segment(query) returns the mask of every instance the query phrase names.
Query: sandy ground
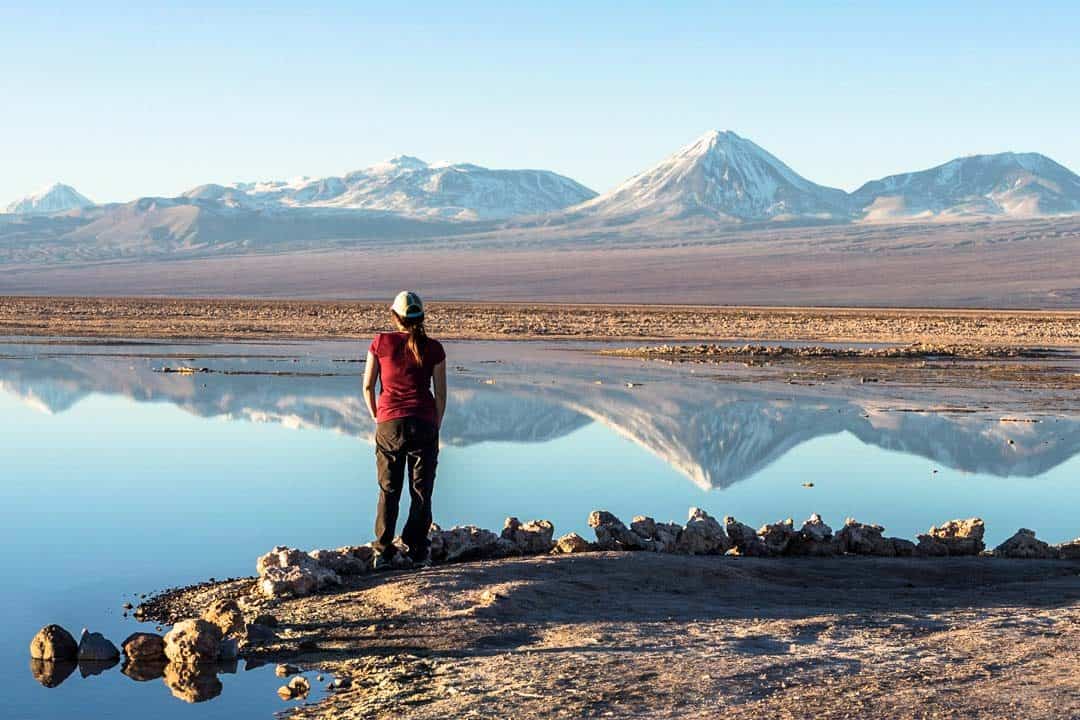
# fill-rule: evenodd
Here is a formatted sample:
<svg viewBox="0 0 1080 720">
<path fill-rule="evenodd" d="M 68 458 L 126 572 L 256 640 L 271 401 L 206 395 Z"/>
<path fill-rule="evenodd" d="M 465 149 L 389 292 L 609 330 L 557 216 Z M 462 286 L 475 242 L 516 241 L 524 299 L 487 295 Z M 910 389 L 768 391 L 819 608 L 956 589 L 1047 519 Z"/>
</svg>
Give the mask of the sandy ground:
<svg viewBox="0 0 1080 720">
<path fill-rule="evenodd" d="M 265 602 L 250 594 L 252 581 L 235 581 L 178 593 L 157 609 L 166 616 L 191 614 L 221 595 L 244 598 L 248 613 L 273 612 L 281 622 L 282 642 L 261 657 L 353 677 L 354 687 L 296 712 L 296 717 L 341 720 L 356 718 L 696 718 L 1080 718 L 1080 562 L 970 558 L 945 560 L 849 557 L 829 559 L 769 559 L 597 553 L 584 555 L 491 561 L 355 579 L 342 591 L 298 600 Z"/>
<path fill-rule="evenodd" d="M 1015 311 L 712 307 L 609 305 L 432 303 L 429 309 L 429 332 L 450 339 L 560 339 L 644 340 L 723 339 L 897 343 L 932 342 L 1014 346 L 1080 346 L 1080 311 Z M 0 335 L 199 339 L 366 338 L 389 327 L 385 303 L 314 301 L 0 297 Z"/>
</svg>

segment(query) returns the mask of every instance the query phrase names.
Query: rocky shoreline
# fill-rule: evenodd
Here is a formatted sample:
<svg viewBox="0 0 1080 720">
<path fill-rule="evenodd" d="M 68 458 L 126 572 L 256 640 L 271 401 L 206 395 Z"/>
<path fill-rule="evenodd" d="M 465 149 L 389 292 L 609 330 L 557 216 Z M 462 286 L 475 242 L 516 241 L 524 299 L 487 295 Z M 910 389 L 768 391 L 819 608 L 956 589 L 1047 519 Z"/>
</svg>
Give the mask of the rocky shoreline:
<svg viewBox="0 0 1080 720">
<path fill-rule="evenodd" d="M 1080 539 L 1054 546 L 1039 540 L 1033 531 L 1022 529 L 990 551 L 984 545 L 985 525 L 979 518 L 946 521 L 911 540 L 887 536 L 881 526 L 848 519 L 836 533 L 817 513 L 797 527 L 791 518 L 754 529 L 730 516 L 719 520 L 699 508 L 691 508 L 685 524 L 660 522 L 638 515 L 628 524 L 602 509 L 592 512 L 587 521 L 597 537 L 591 542 L 573 532 L 556 538 L 551 522 L 508 519 L 500 533 L 473 526 L 431 529 L 431 569 L 411 573 L 411 564 L 400 554 L 389 573 L 372 572 L 370 545 L 307 552 L 278 546 L 256 561 L 257 578 L 206 583 L 153 597 L 135 609 L 136 617 L 173 625 L 167 634 L 136 632 L 118 648 L 102 636 L 84 631 L 80 643 L 59 626 L 44 627 L 31 643 L 32 671 L 41 684 L 54 688 L 74 670 L 96 662 L 101 673 L 124 659 L 123 673 L 138 680 L 161 678 L 179 700 L 198 702 L 216 697 L 223 690 L 219 675 L 241 658 L 250 666 L 278 661 L 283 684 L 278 693 L 287 703 L 307 698 L 312 686 L 292 661 L 330 676 L 325 689 L 332 694 L 314 706 L 295 708 L 296 716 L 338 718 L 379 717 L 384 712 L 455 697 L 447 666 L 430 657 L 438 644 L 422 652 L 404 652 L 396 642 L 381 648 L 374 657 L 331 649 L 340 643 L 339 632 L 353 635 L 353 611 L 336 605 L 376 593 L 386 619 L 364 626 L 365 642 L 376 641 L 399 626 L 398 617 L 415 602 L 456 603 L 455 597 L 400 596 L 402 583 L 434 584 L 436 576 L 474 577 L 465 611 L 451 611 L 473 635 L 479 627 L 511 629 L 535 609 L 518 599 L 521 579 L 500 578 L 505 572 L 532 574 L 531 583 L 564 578 L 567 572 L 603 596 L 625 589 L 579 571 L 582 562 L 608 573 L 607 564 L 618 558 L 638 558 L 647 576 L 658 577 L 654 557 L 675 570 L 681 564 L 702 573 L 709 556 L 723 555 L 727 564 L 707 571 L 771 578 L 770 563 L 795 579 L 833 573 L 855 583 L 868 571 L 858 563 L 870 562 L 879 580 L 895 575 L 907 577 L 909 588 L 964 567 L 948 584 L 974 571 L 982 582 L 996 574 L 1030 576 L 1023 566 L 1046 578 L 1076 577 L 1074 561 L 1080 560 Z M 652 594 L 641 594 L 640 602 L 670 602 L 669 594 L 686 592 L 658 578 Z M 629 624 L 650 623 L 651 612 L 626 613 Z M 460 640 L 471 652 L 482 652 L 485 640 Z M 334 629 L 313 634 L 301 627 L 323 627 Z M 441 690 L 433 695 L 431 684 L 438 679 Z M 1044 570 L 1057 564 L 1062 572 Z"/>
<path fill-rule="evenodd" d="M 817 345 L 798 346 L 767 344 L 722 345 L 705 343 L 692 345 L 669 344 L 607 350 L 603 350 L 599 353 L 608 356 L 687 361 L 712 361 L 719 362 L 734 359 L 775 360 L 793 359 L 886 360 L 972 360 L 1041 359 L 1069 357 L 1069 352 L 1058 349 L 1037 347 L 960 344 L 945 344 L 917 342 L 909 345 L 881 347 L 832 347 Z"/>
</svg>

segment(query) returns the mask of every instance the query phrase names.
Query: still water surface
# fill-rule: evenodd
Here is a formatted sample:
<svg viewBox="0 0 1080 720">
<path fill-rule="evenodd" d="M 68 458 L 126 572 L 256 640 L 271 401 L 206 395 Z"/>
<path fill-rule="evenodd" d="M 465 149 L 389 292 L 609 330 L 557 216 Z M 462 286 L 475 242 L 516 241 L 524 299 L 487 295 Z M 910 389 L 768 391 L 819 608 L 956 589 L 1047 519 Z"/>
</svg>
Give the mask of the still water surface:
<svg viewBox="0 0 1080 720">
<path fill-rule="evenodd" d="M 101 631 L 117 643 L 142 626 L 122 616 L 122 604 L 150 591 L 216 577 L 251 575 L 256 557 L 278 543 L 310 548 L 364 543 L 371 535 L 375 492 L 370 423 L 358 394 L 362 346 L 350 343 L 69 345 L 0 343 L 0 541 L 8 550 L 7 580 L 0 591 L 0 664 L 7 682 L 7 718 L 130 717 L 137 711 L 161 718 L 269 717 L 283 707 L 272 668 L 225 668 L 220 696 L 195 706 L 175 699 L 161 680 L 139 683 L 125 677 L 118 667 L 84 679 L 78 670 L 55 690 L 41 687 L 30 674 L 27 646 L 36 629 L 47 623 Z M 573 348 L 531 344 L 449 343 L 451 394 L 435 499 L 436 521 L 445 527 L 468 522 L 499 530 L 506 515 L 551 519 L 558 532 L 588 532 L 584 521 L 590 509 L 605 508 L 628 520 L 635 513 L 682 521 L 690 505 L 755 524 L 818 512 L 836 528 L 848 516 L 884 524 L 890 534 L 910 537 L 949 517 L 983 516 L 991 545 L 1023 526 L 1056 543 L 1080 535 L 1080 415 L 999 393 L 941 403 L 940 390 L 791 385 L 769 382 L 720 382 L 707 370 L 600 358 Z M 183 364 L 215 371 L 190 375 L 157 372 Z"/>
</svg>

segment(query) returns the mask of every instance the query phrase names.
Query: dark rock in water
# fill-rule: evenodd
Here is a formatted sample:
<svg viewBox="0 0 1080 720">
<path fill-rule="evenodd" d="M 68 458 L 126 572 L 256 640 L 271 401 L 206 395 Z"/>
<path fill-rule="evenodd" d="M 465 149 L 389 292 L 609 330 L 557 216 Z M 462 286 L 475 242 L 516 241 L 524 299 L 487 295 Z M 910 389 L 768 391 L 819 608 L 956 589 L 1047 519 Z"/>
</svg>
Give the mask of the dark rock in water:
<svg viewBox="0 0 1080 720">
<path fill-rule="evenodd" d="M 1055 546 L 1061 558 L 1069 560 L 1080 560 L 1080 537 L 1071 541 Z"/>
<path fill-rule="evenodd" d="M 167 665 L 167 661 L 163 659 L 157 660 L 145 659 L 147 660 L 133 660 L 129 658 L 124 664 L 121 669 L 122 673 L 133 680 L 139 682 L 145 682 L 155 680 L 163 677 Z"/>
<path fill-rule="evenodd" d="M 558 539 L 552 552 L 556 554 L 569 554 L 587 552 L 592 549 L 589 543 L 582 537 L 576 533 L 572 532 Z"/>
<path fill-rule="evenodd" d="M 177 623 L 164 639 L 166 657 L 174 664 L 184 664 L 189 665 L 217 662 L 223 637 L 219 627 L 203 619 L 192 619 Z"/>
<path fill-rule="evenodd" d="M 235 662 L 240 656 L 239 644 L 237 639 L 230 637 L 222 640 L 218 656 L 219 662 Z"/>
<path fill-rule="evenodd" d="M 273 642 L 279 640 L 279 636 L 269 627 L 265 625 L 257 623 L 251 623 L 246 626 L 245 638 L 246 642 L 255 644 Z"/>
<path fill-rule="evenodd" d="M 724 519 L 725 530 L 734 547 L 734 551 L 739 555 L 757 557 L 769 555 L 768 549 L 752 527 L 738 521 L 733 517 L 727 515 Z"/>
<path fill-rule="evenodd" d="M 554 527 L 550 521 L 542 520 L 534 520 L 523 524 L 515 517 L 507 517 L 500 538 L 510 543 L 514 555 L 531 555 L 544 554 L 550 552 L 554 545 L 553 539 Z"/>
<path fill-rule="evenodd" d="M 36 659 L 58 661 L 75 661 L 78 656 L 78 646 L 73 636 L 61 626 L 53 624 L 44 627 L 35 635 L 30 644 L 30 657 Z"/>
<path fill-rule="evenodd" d="M 137 632 L 128 637 L 122 644 L 123 652 L 131 662 L 162 662 L 166 660 L 164 640 L 161 636 L 153 633 Z"/>
<path fill-rule="evenodd" d="M 222 684 L 216 674 L 214 664 L 197 664 L 191 665 L 172 662 L 166 666 L 163 678 L 164 683 L 176 698 L 189 703 L 199 703 L 218 697 L 222 691 Z"/>
<path fill-rule="evenodd" d="M 330 688 L 336 690 L 343 690 L 351 688 L 352 684 L 352 678 L 347 676 L 343 676 L 334 679 L 330 684 Z"/>
<path fill-rule="evenodd" d="M 79 660 L 78 667 L 81 677 L 87 678 L 100 675 L 114 667 L 119 663 L 118 657 L 110 660 L 93 661 L 89 660 Z"/>
<path fill-rule="evenodd" d="M 939 526 L 931 527 L 927 534 L 918 535 L 917 553 L 925 556 L 968 556 L 980 554 L 984 549 L 983 537 L 985 529 L 983 521 L 979 518 L 972 518 L 965 520 L 951 520 Z"/>
<path fill-rule="evenodd" d="M 787 554 L 810 556 L 831 556 L 839 553 L 839 543 L 834 536 L 831 527 L 826 524 L 818 514 L 814 512 L 790 541 L 786 550 Z"/>
<path fill-rule="evenodd" d="M 41 685 L 47 688 L 55 688 L 64 682 L 76 670 L 77 664 L 74 660 L 44 660 L 37 658 L 32 658 L 30 662 L 30 669 L 33 676 Z"/>
<path fill-rule="evenodd" d="M 590 513 L 588 520 L 589 527 L 593 528 L 597 539 L 597 548 L 603 550 L 642 550 L 649 549 L 649 543 L 644 539 L 625 526 L 621 520 L 611 513 L 603 510 L 597 510 Z"/>
<path fill-rule="evenodd" d="M 223 636 L 228 637 L 241 634 L 245 629 L 245 622 L 239 606 L 235 600 L 227 599 L 220 599 L 211 603 L 202 614 L 201 618 L 215 625 L 220 629 Z"/>
<path fill-rule="evenodd" d="M 266 612 L 255 617 L 253 624 L 261 625 L 270 628 L 277 628 L 279 624 L 278 619 L 273 615 Z"/>
<path fill-rule="evenodd" d="M 795 540 L 796 534 L 793 525 L 793 520 L 789 518 L 781 522 L 763 525 L 758 531 L 758 535 L 771 555 L 780 555 L 785 553 L 791 543 Z"/>
<path fill-rule="evenodd" d="M 1034 531 L 1022 527 L 1011 537 L 995 548 L 993 552 L 996 557 L 1026 559 L 1057 559 L 1060 555 L 1059 550 L 1052 547 L 1047 543 L 1037 539 Z"/>
<path fill-rule="evenodd" d="M 98 662 L 119 661 L 120 651 L 112 642 L 99 633 L 92 633 L 84 630 L 80 639 L 78 650 L 78 659 L 79 663 L 88 662 Z"/>
<path fill-rule="evenodd" d="M 287 700 L 306 697 L 309 693 L 311 688 L 309 681 L 300 675 L 292 678 L 288 684 L 279 688 L 277 692 L 282 699 Z"/>
<path fill-rule="evenodd" d="M 843 553 L 891 557 L 896 555 L 897 547 L 892 540 L 883 536 L 884 529 L 881 525 L 860 523 L 852 518 L 847 518 L 844 527 L 836 534 L 839 551 Z"/>
</svg>

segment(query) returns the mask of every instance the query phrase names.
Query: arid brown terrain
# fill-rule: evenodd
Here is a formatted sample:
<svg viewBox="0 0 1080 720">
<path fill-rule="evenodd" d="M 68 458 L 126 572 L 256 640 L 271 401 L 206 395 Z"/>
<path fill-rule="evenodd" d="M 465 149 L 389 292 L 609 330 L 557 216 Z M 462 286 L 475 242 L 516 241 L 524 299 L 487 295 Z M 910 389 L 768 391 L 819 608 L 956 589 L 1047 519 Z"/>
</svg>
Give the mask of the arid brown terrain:
<svg viewBox="0 0 1080 720">
<path fill-rule="evenodd" d="M 1054 720 L 1080 717 L 1080 676 L 1074 664 L 1080 649 L 1080 576 L 1076 562 L 971 558 L 834 558 L 772 559 L 674 556 L 651 553 L 597 553 L 584 555 L 513 559 L 444 566 L 419 572 L 357 578 L 341 591 L 301 599 L 269 601 L 252 592 L 252 580 L 205 586 L 177 594 L 157 610 L 163 620 L 193 615 L 219 597 L 239 598 L 247 615 L 271 612 L 278 618 L 281 643 L 266 649 L 262 658 L 352 678 L 352 687 L 297 712 L 293 717 L 349 720 L 364 718 L 673 718 L 1024 718 Z"/>
<path fill-rule="evenodd" d="M 1006 346 L 1080 346 L 1080 311 L 1048 311 L 715 307 L 635 305 L 583 305 L 512 303 L 430 303 L 428 332 L 451 339 L 695 340 L 731 340 L 896 343 L 924 342 Z M 181 339 L 364 338 L 388 327 L 387 304 L 367 301 L 334 301 L 48 297 L 0 297 L 0 335 L 67 336 Z"/>
</svg>

